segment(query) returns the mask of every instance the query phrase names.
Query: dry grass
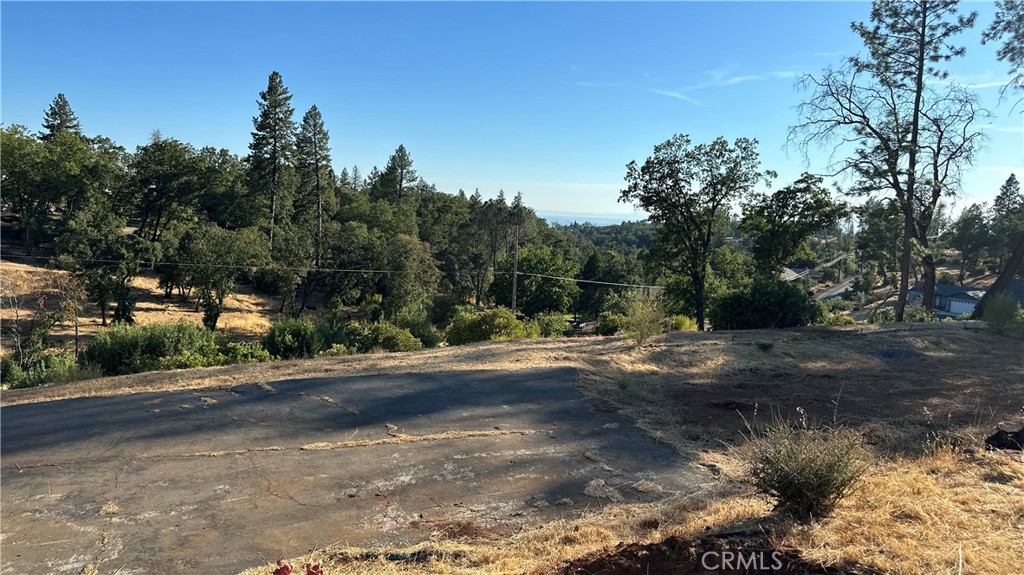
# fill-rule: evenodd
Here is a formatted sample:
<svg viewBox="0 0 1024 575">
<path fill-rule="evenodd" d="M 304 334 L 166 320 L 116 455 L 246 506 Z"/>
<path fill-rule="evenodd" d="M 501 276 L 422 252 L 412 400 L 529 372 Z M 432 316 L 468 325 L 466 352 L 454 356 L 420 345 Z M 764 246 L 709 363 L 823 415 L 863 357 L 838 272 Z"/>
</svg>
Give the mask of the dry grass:
<svg viewBox="0 0 1024 575">
<path fill-rule="evenodd" d="M 249 339 L 261 338 L 268 329 L 273 318 L 277 316 L 278 303 L 266 296 L 257 293 L 247 286 L 240 286 L 235 292 L 226 298 L 223 312 L 219 319 L 218 328 L 235 337 Z M 176 297 L 165 299 L 162 292 L 158 287 L 158 278 L 153 272 L 146 272 L 133 280 L 132 285 L 140 291 L 135 312 L 136 321 L 140 324 L 180 321 L 201 324 L 202 312 L 197 312 L 194 305 L 182 301 Z M 22 300 L 26 308 L 22 310 L 23 317 L 39 291 L 39 286 L 49 278 L 66 273 L 37 266 L 0 260 L 0 288 L 5 296 L 13 296 Z M 95 305 L 87 304 L 80 318 L 79 332 L 86 342 L 102 328 L 99 310 Z M 57 342 L 72 341 L 74 334 L 74 325 L 60 324 L 52 332 L 52 339 Z M 0 310 L 0 321 L 9 321 L 13 316 L 13 312 L 6 303 Z"/>
</svg>

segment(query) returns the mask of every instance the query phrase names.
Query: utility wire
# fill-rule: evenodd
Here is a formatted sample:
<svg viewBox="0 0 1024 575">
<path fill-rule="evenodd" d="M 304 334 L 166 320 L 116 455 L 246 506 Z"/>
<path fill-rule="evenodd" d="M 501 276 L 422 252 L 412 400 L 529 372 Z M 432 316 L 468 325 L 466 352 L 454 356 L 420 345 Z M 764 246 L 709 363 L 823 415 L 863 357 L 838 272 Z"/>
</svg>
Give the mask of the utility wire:
<svg viewBox="0 0 1024 575">
<path fill-rule="evenodd" d="M 341 268 L 293 267 L 285 266 L 273 268 L 290 271 L 305 272 L 329 272 L 333 273 L 388 274 L 415 273 L 412 270 L 351 269 Z M 524 272 L 515 272 L 520 276 L 530 276 L 550 279 L 565 280 L 581 283 L 634 288 L 657 289 L 663 289 L 663 286 L 655 286 L 598 281 Z M 213 267 L 223 269 L 233 269 L 246 270 L 268 266 L 264 264 L 241 265 L 237 264 L 204 264 L 188 262 L 145 261 L 139 263 L 146 263 L 154 266 L 158 265 L 192 267 Z M 63 258 L 63 260 L 78 263 L 122 263 L 126 260 L 86 258 Z M 52 258 L 46 256 L 6 255 L 2 259 L 25 259 L 48 260 Z M 508 275 L 514 274 L 510 271 L 494 271 L 495 274 Z M 41 272 L 45 270 L 32 270 Z"/>
</svg>

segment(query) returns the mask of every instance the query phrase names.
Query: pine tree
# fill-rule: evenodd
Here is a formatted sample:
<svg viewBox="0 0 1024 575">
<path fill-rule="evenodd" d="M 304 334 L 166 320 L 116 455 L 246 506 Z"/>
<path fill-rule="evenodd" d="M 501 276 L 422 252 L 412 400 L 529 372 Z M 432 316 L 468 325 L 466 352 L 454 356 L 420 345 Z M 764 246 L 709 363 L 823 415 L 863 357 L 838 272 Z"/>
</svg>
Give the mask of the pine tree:
<svg viewBox="0 0 1024 575">
<path fill-rule="evenodd" d="M 46 112 L 45 111 L 43 126 L 46 131 L 40 134 L 40 139 L 47 142 L 60 133 L 72 133 L 81 135 L 81 129 L 79 121 L 68 101 L 63 93 L 59 93 L 55 98 Z"/>
<path fill-rule="evenodd" d="M 315 265 L 320 268 L 324 233 L 325 197 L 333 191 L 333 178 L 329 145 L 329 136 L 318 108 L 314 105 L 303 117 L 300 130 L 296 139 L 297 164 L 300 181 L 300 195 L 305 215 L 304 220 L 313 223 L 316 231 L 315 252 Z"/>
<path fill-rule="evenodd" d="M 274 232 L 281 222 L 289 218 L 294 198 L 295 183 L 294 172 L 295 134 L 294 111 L 290 103 L 292 97 L 278 72 L 274 70 L 269 77 L 267 90 L 260 92 L 259 114 L 253 118 L 254 127 L 248 160 L 250 172 L 250 188 L 260 203 L 267 203 L 269 244 L 272 255 L 274 248 Z"/>
<path fill-rule="evenodd" d="M 419 178 L 412 166 L 413 162 L 408 152 L 403 145 L 399 145 L 395 152 L 391 155 L 385 168 L 373 185 L 371 191 L 371 198 L 376 200 L 383 199 L 393 203 L 398 203 L 406 199 L 405 188 L 417 182 Z"/>
<path fill-rule="evenodd" d="M 941 64 L 964 54 L 964 48 L 953 43 L 956 36 L 973 26 L 977 14 L 959 15 L 957 0 L 915 0 L 904 2 L 874 1 L 869 23 L 854 23 L 851 28 L 861 37 L 869 54 L 848 58 L 845 67 L 825 70 L 820 76 L 806 75 L 801 82 L 815 92 L 799 109 L 804 122 L 791 129 L 790 137 L 805 147 L 810 143 L 841 142 L 854 145 L 854 153 L 833 165 L 840 172 L 851 172 L 858 177 L 857 190 L 865 194 L 891 193 L 902 212 L 904 223 L 896 313 L 896 321 L 903 321 L 914 252 L 921 253 L 925 307 L 933 305 L 936 268 L 928 234 L 940 197 L 958 189 L 960 172 L 973 162 L 982 133 L 977 121 L 987 113 L 978 105 L 976 96 L 958 85 L 946 83 L 948 75 Z"/>
</svg>

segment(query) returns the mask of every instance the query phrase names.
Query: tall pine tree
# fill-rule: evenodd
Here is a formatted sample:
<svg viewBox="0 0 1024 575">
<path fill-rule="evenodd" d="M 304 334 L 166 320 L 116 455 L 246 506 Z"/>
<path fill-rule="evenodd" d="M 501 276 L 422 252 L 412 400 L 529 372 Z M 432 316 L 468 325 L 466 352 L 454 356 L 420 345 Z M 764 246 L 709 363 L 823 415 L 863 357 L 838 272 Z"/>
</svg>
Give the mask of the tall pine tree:
<svg viewBox="0 0 1024 575">
<path fill-rule="evenodd" d="M 63 133 L 70 133 L 81 135 L 81 127 L 77 117 L 63 93 L 59 93 L 54 99 L 44 116 L 43 127 L 47 130 L 39 135 L 40 139 L 47 142 L 57 135 Z"/>
<path fill-rule="evenodd" d="M 301 222 L 312 225 L 315 230 L 315 263 L 317 267 L 321 266 L 324 231 L 325 203 L 333 199 L 334 181 L 329 146 L 329 136 L 318 108 L 314 104 L 304 116 L 296 141 L 297 163 L 300 185 L 299 200 L 301 204 Z"/>
<path fill-rule="evenodd" d="M 274 235 L 281 222 L 289 221 L 297 183 L 294 176 L 295 135 L 294 111 L 291 105 L 291 95 L 283 83 L 280 73 L 274 70 L 269 77 L 267 90 L 260 92 L 259 114 L 253 118 L 254 127 L 248 160 L 250 173 L 250 190 L 268 213 L 267 227 L 270 250 L 274 254 Z"/>
</svg>

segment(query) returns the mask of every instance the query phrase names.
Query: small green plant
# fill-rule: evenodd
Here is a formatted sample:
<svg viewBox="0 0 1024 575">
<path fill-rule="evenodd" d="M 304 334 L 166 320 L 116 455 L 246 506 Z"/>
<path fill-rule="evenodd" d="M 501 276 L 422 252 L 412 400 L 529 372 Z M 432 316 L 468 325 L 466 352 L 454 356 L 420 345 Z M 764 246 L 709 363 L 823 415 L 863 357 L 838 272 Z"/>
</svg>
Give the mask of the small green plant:
<svg viewBox="0 0 1024 575">
<path fill-rule="evenodd" d="M 1009 296 L 1001 294 L 993 297 L 986 303 L 982 318 L 991 331 L 997 334 L 1003 334 L 1019 322 L 1020 309 L 1016 300 Z"/>
<path fill-rule="evenodd" d="M 644 295 L 632 298 L 627 305 L 627 313 L 623 327 L 623 331 L 637 343 L 638 347 L 642 345 L 652 337 L 662 333 L 662 323 L 664 316 L 660 298 Z"/>
<path fill-rule="evenodd" d="M 777 501 L 776 510 L 804 522 L 827 515 L 851 490 L 855 483 L 869 467 L 869 459 L 859 437 L 844 428 L 808 428 L 805 421 L 795 428 L 789 421 L 779 419 L 756 431 L 750 428 L 749 445 L 751 449 L 749 457 L 751 482 L 760 493 Z"/>
<path fill-rule="evenodd" d="M 677 315 L 668 317 L 668 329 L 674 331 L 697 331 L 697 323 L 695 319 L 691 317 L 683 315 Z"/>
<path fill-rule="evenodd" d="M 625 391 L 629 389 L 632 384 L 631 380 L 628 376 L 624 375 L 617 375 L 614 379 L 617 386 L 621 391 Z"/>
</svg>

